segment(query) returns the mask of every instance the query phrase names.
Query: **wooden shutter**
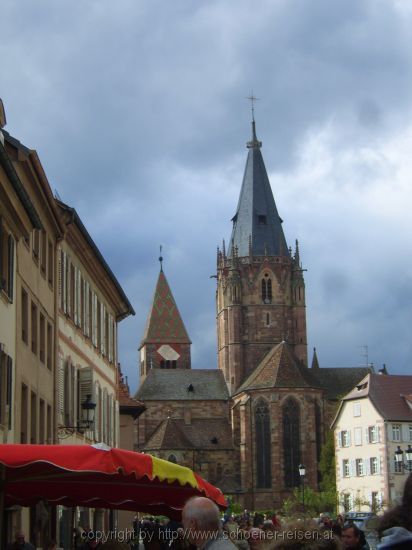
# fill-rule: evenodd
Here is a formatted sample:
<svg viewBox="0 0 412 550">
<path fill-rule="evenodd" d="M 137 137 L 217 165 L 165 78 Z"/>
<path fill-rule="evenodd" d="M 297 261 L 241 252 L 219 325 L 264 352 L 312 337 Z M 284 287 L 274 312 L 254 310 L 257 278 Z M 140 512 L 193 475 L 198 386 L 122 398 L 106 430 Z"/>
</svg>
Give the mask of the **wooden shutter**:
<svg viewBox="0 0 412 550">
<path fill-rule="evenodd" d="M 8 237 L 8 293 L 9 301 L 13 301 L 14 283 L 14 240 L 12 235 L 10 234 Z"/>
<path fill-rule="evenodd" d="M 115 400 L 115 404 L 114 429 L 114 439 L 113 444 L 115 447 L 119 447 L 120 443 L 119 439 L 120 431 L 120 420 L 119 405 L 119 401 Z"/>
<path fill-rule="evenodd" d="M 103 391 L 102 402 L 102 438 L 103 442 L 107 443 L 107 415 L 108 399 L 107 390 L 105 387 Z"/>
<path fill-rule="evenodd" d="M 114 401 L 113 396 L 111 393 L 108 397 L 108 443 L 110 446 L 114 446 L 113 438 L 114 434 L 113 431 L 114 405 Z"/>
<path fill-rule="evenodd" d="M 108 316 L 108 356 L 109 362 L 113 362 L 113 317 L 110 313 Z"/>
<path fill-rule="evenodd" d="M 12 428 L 13 394 L 13 369 L 12 358 L 7 355 L 7 359 L 6 372 L 7 376 L 6 395 L 6 410 L 8 421 L 8 428 L 10 429 Z"/>
<path fill-rule="evenodd" d="M 66 258 L 66 313 L 70 316 L 72 315 L 71 306 L 72 305 L 71 301 L 71 297 L 73 290 L 71 287 L 71 263 L 69 255 L 67 255 Z"/>
<path fill-rule="evenodd" d="M 97 298 L 96 294 L 92 291 L 92 342 L 95 347 L 97 344 Z"/>
<path fill-rule="evenodd" d="M 105 307 L 103 303 L 100 303 L 100 351 L 104 356 L 105 354 Z"/>
<path fill-rule="evenodd" d="M 3 225 L 3 219 L 0 215 L 0 290 L 3 288 L 4 284 L 4 269 L 3 246 L 4 246 L 3 239 L 4 232 Z"/>
<path fill-rule="evenodd" d="M 64 423 L 64 394 L 65 396 L 64 387 L 64 373 L 65 369 L 63 356 L 59 353 L 58 361 L 57 374 L 57 424 L 62 426 Z"/>
<path fill-rule="evenodd" d="M 95 441 L 99 442 L 100 440 L 100 422 L 101 402 L 100 387 L 98 382 L 96 381 L 94 385 L 94 397 L 96 405 L 95 411 L 95 415 L 94 420 L 95 418 L 94 431 L 94 437 Z"/>
</svg>

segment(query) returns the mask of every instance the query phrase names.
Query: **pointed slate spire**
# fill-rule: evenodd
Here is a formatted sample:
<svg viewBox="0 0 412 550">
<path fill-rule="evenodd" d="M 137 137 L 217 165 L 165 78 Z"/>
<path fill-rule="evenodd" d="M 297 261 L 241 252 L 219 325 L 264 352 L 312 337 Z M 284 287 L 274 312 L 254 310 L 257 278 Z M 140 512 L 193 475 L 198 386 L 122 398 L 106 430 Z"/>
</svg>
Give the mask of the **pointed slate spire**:
<svg viewBox="0 0 412 550">
<path fill-rule="evenodd" d="M 319 364 L 316 351 L 316 347 L 314 347 L 313 350 L 313 355 L 311 367 L 312 369 L 319 370 Z"/>
<path fill-rule="evenodd" d="M 147 320 L 141 346 L 150 343 L 170 343 L 191 344 L 191 342 L 171 291 L 162 267 L 161 267 L 152 303 Z"/>
<path fill-rule="evenodd" d="M 233 246 L 237 247 L 239 257 L 248 257 L 250 252 L 249 236 L 251 236 L 251 250 L 254 256 L 264 256 L 266 251 L 269 256 L 289 256 L 289 252 L 284 235 L 279 215 L 276 207 L 260 148 L 262 144 L 257 138 L 254 118 L 252 124 L 252 139 L 247 145 L 249 150 L 238 204 L 235 216 L 232 218 L 233 227 L 228 256 L 230 256 Z"/>
</svg>

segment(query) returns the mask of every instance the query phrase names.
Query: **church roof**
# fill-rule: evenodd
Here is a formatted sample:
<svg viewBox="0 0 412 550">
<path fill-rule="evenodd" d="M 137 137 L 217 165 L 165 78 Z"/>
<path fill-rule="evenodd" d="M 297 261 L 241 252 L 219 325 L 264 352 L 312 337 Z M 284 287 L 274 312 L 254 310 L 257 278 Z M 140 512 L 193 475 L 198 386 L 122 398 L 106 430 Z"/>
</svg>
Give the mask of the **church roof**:
<svg viewBox="0 0 412 550">
<path fill-rule="evenodd" d="M 186 424 L 184 419 L 167 418 L 158 427 L 144 446 L 143 450 L 147 451 L 156 450 L 171 450 L 188 449 L 211 450 L 228 449 L 233 447 L 231 427 L 229 420 L 225 418 L 212 418 L 192 419 L 190 424 Z"/>
<path fill-rule="evenodd" d="M 261 143 L 256 139 L 255 124 L 253 120 L 252 127 L 252 141 L 248 143 L 249 150 L 237 209 L 233 220 L 233 229 L 228 253 L 231 254 L 233 247 L 237 247 L 237 256 L 242 257 L 249 256 L 250 248 L 253 255 L 260 256 L 266 255 L 273 256 L 290 256 L 282 227 L 282 221 L 278 213 L 260 149 Z"/>
<path fill-rule="evenodd" d="M 190 401 L 197 400 L 225 400 L 229 398 L 227 386 L 222 371 L 215 369 L 151 369 L 135 395 L 135 398 L 142 401 L 186 400 Z"/>
<path fill-rule="evenodd" d="M 340 399 L 347 393 L 368 374 L 374 372 L 372 367 L 345 367 L 343 368 L 319 368 L 313 372 L 317 379 L 321 387 L 325 390 L 327 399 Z"/>
<path fill-rule="evenodd" d="M 170 343 L 191 344 L 189 337 L 180 314 L 166 278 L 162 269 L 158 278 L 152 303 L 147 320 L 143 338 L 141 342 L 140 347 L 147 343 Z"/>
<path fill-rule="evenodd" d="M 284 388 L 300 388 L 304 387 L 315 388 L 319 388 L 319 382 L 309 369 L 302 365 L 292 352 L 289 346 L 286 342 L 281 342 L 273 347 L 253 372 L 249 376 L 239 388 L 236 393 L 248 390 L 257 389 Z"/>
</svg>

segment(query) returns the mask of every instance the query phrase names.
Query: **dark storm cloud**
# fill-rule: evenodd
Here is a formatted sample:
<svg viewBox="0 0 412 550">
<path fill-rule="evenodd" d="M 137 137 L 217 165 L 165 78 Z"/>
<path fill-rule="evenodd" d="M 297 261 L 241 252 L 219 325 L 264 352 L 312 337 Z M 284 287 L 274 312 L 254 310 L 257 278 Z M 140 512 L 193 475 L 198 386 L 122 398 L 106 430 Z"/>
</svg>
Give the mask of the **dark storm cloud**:
<svg viewBox="0 0 412 550">
<path fill-rule="evenodd" d="M 401 299 L 410 295 L 411 263 L 405 256 L 410 232 L 408 178 L 411 137 L 411 13 L 392 1 L 331 0 L 263 0 L 257 4 L 244 0 L 218 0 L 200 3 L 183 0 L 123 0 L 113 3 L 91 0 L 87 2 L 7 0 L 2 5 L 0 94 L 5 102 L 9 131 L 29 146 L 37 149 L 51 184 L 64 200 L 75 207 L 133 302 L 137 316 L 122 322 L 120 338 L 122 363 L 135 388 L 138 346 L 158 273 L 158 246 L 164 245 L 165 271 L 193 343 L 193 365 L 201 368 L 216 365 L 215 318 L 214 302 L 216 246 L 229 237 L 243 172 L 250 130 L 247 97 L 252 89 L 260 99 L 256 107 L 257 130 L 289 244 L 299 237 L 307 273 L 308 322 L 310 345 L 317 345 L 321 363 L 348 365 L 356 363 L 361 345 L 367 343 L 378 361 L 385 361 L 405 372 L 412 358 L 406 327 L 410 314 Z"/>
</svg>

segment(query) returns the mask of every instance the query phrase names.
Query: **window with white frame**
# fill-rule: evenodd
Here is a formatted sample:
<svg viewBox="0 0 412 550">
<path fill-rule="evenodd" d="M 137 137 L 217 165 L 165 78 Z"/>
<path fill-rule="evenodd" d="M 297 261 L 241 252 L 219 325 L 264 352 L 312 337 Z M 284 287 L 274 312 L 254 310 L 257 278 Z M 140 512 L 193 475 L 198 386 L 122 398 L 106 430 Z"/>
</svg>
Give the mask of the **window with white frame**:
<svg viewBox="0 0 412 550">
<path fill-rule="evenodd" d="M 362 428 L 360 427 L 355 427 L 354 430 L 354 443 L 357 447 L 358 446 L 362 445 Z"/>
<path fill-rule="evenodd" d="M 360 417 L 361 415 L 361 403 L 359 402 L 354 402 L 353 405 L 353 416 L 356 417 Z"/>
<path fill-rule="evenodd" d="M 356 459 L 356 474 L 357 476 L 361 476 L 365 475 L 364 464 L 364 463 L 363 459 Z"/>
<path fill-rule="evenodd" d="M 379 472 L 379 464 L 378 459 L 377 457 L 373 457 L 371 458 L 370 459 L 370 469 L 371 475 L 377 475 Z"/>
<path fill-rule="evenodd" d="M 343 461 L 342 459 L 342 473 L 343 477 L 350 477 L 350 463 L 348 459 L 344 459 Z"/>
<path fill-rule="evenodd" d="M 350 445 L 350 431 L 346 430 L 341 431 L 341 435 L 342 447 L 349 447 Z"/>
<path fill-rule="evenodd" d="M 393 424 L 392 427 L 392 440 L 396 442 L 400 442 L 401 440 L 401 426 L 398 424 Z"/>
<path fill-rule="evenodd" d="M 377 443 L 379 440 L 379 435 L 378 426 L 370 426 L 368 429 L 369 443 Z"/>
</svg>

